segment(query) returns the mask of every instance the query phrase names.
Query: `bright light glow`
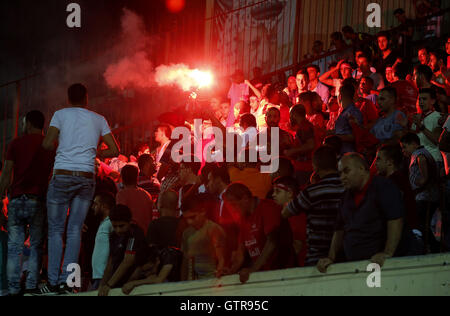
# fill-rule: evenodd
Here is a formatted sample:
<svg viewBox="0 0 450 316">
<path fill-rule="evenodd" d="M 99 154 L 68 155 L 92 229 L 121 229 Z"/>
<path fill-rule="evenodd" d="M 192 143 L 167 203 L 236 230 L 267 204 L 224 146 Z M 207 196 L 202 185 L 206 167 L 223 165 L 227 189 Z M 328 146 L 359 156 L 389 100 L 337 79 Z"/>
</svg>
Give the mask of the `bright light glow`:
<svg viewBox="0 0 450 316">
<path fill-rule="evenodd" d="M 211 72 L 203 71 L 196 69 L 191 69 L 182 63 L 177 65 L 172 65 L 168 66 L 164 65 L 160 66 L 156 69 L 155 79 L 159 86 L 178 85 L 182 90 L 186 91 L 190 91 L 194 89 L 199 89 L 211 87 L 214 80 L 213 76 Z"/>
<path fill-rule="evenodd" d="M 199 88 L 210 87 L 213 81 L 213 77 L 211 73 L 209 72 L 203 72 L 197 69 L 190 72 L 190 76 L 194 79 L 196 83 Z"/>
</svg>

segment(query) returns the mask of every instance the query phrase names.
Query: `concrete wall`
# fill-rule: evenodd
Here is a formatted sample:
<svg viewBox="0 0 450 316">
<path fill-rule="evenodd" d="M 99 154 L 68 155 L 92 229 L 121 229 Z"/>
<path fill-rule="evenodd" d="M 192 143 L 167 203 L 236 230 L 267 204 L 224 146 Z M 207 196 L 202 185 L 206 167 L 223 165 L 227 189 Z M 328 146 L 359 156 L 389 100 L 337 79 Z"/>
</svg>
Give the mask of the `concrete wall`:
<svg viewBox="0 0 450 316">
<path fill-rule="evenodd" d="M 314 268 L 306 268 L 258 273 L 253 274 L 247 284 L 241 285 L 237 275 L 225 277 L 220 280 L 209 280 L 145 286 L 136 289 L 132 292 L 132 296 L 336 296 L 401 296 L 405 295 L 412 296 L 450 296 L 450 253 L 429 256 L 391 259 L 387 261 L 381 272 L 381 288 L 368 288 L 367 279 L 371 273 L 366 271 L 369 262 L 362 262 L 339 264 L 330 267 L 327 274 L 321 274 Z M 122 295 L 120 289 L 111 291 L 111 295 L 117 296 Z M 80 294 L 84 296 L 97 296 L 97 292 Z"/>
</svg>

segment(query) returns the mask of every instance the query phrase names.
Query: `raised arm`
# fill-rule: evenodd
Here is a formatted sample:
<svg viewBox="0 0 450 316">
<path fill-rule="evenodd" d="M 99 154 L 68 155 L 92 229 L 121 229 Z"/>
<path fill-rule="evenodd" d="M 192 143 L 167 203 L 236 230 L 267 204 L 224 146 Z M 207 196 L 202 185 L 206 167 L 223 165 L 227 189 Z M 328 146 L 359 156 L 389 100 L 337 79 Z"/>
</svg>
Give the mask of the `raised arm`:
<svg viewBox="0 0 450 316">
<path fill-rule="evenodd" d="M 260 91 L 254 86 L 253 86 L 249 80 L 245 80 L 245 84 L 248 85 L 251 90 L 252 90 L 259 100 L 260 100 L 262 95 Z"/>
<path fill-rule="evenodd" d="M 98 156 L 103 159 L 109 158 L 113 158 L 118 156 L 120 152 L 119 146 L 116 141 L 112 133 L 102 136 L 101 140 L 108 146 L 108 149 L 99 151 Z"/>
</svg>

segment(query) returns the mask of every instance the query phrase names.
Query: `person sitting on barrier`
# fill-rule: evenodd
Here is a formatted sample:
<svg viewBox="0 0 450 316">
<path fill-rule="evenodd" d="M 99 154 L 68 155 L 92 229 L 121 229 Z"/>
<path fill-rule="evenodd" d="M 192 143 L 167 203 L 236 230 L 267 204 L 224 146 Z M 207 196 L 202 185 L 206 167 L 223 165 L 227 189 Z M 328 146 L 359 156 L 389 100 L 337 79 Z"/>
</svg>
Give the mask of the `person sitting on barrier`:
<svg viewBox="0 0 450 316">
<path fill-rule="evenodd" d="M 107 266 L 104 273 L 102 281 L 100 283 L 98 294 L 100 296 L 108 296 L 111 289 L 121 287 L 125 284 L 135 270 L 137 266 L 142 266 L 145 262 L 148 249 L 143 231 L 136 225 L 132 223 L 132 214 L 128 207 L 121 205 L 116 205 L 110 212 L 109 217 L 113 227 L 114 231 L 111 236 L 110 241 L 110 254 Z"/>
<path fill-rule="evenodd" d="M 126 284 L 122 288 L 122 292 L 127 295 L 128 295 L 137 287 L 145 285 L 157 284 L 167 282 L 180 282 L 180 269 L 182 258 L 182 252 L 178 249 L 170 247 L 159 250 L 157 246 L 151 246 L 147 253 L 148 255 L 146 263 L 137 268 Z"/>
<path fill-rule="evenodd" d="M 342 247 L 347 261 L 354 261 L 369 260 L 383 266 L 386 259 L 394 256 L 401 238 L 403 229 L 404 205 L 401 192 L 390 180 L 371 175 L 368 164 L 362 156 L 356 153 L 348 153 L 339 161 L 339 171 L 341 180 L 346 190 L 337 218 L 335 231 L 331 244 L 330 251 L 327 258 L 319 260 L 317 267 L 320 272 L 325 273 L 330 265 L 334 263 Z"/>
</svg>

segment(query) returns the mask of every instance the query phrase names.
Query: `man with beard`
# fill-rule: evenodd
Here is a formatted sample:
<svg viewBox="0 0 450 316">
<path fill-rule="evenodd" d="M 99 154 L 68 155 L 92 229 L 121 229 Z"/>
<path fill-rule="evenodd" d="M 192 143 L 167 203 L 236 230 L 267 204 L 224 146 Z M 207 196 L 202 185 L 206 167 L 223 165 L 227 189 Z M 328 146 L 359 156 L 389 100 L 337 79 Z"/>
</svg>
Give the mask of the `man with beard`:
<svg viewBox="0 0 450 316">
<path fill-rule="evenodd" d="M 280 153 L 284 152 L 284 150 L 291 148 L 293 144 L 292 136 L 286 131 L 280 128 L 279 126 L 281 118 L 281 113 L 277 108 L 273 107 L 269 108 L 265 116 L 265 120 L 268 127 L 259 134 L 259 140 L 264 134 L 267 139 L 267 147 L 268 145 L 267 151 L 270 155 L 271 149 L 272 143 L 271 145 L 272 128 L 279 128 L 279 140 L 278 144 Z"/>
</svg>

